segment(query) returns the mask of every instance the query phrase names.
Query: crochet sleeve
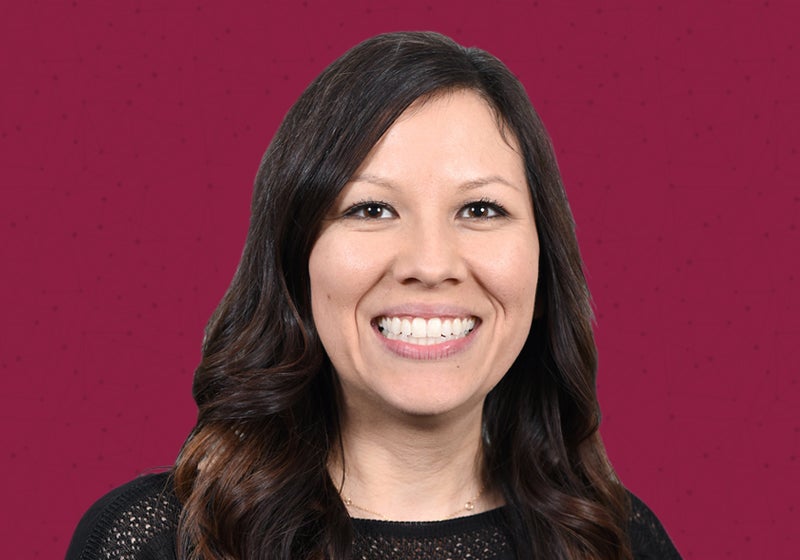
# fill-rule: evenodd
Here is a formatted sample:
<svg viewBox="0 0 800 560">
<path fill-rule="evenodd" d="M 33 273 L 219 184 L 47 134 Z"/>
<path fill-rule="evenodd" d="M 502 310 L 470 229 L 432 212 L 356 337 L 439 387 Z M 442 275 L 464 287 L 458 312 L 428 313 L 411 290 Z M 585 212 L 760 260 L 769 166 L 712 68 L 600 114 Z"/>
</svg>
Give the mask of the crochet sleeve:
<svg viewBox="0 0 800 560">
<path fill-rule="evenodd" d="M 638 498 L 630 493 L 631 503 L 630 534 L 633 555 L 635 560 L 681 560 L 681 556 L 672 542 L 666 531 L 654 513 Z"/>
<path fill-rule="evenodd" d="M 66 560 L 176 560 L 175 532 L 180 512 L 180 504 L 172 489 L 173 485 L 169 473 L 144 475 L 104 496 L 89 509 L 78 524 L 66 555 Z"/>
</svg>

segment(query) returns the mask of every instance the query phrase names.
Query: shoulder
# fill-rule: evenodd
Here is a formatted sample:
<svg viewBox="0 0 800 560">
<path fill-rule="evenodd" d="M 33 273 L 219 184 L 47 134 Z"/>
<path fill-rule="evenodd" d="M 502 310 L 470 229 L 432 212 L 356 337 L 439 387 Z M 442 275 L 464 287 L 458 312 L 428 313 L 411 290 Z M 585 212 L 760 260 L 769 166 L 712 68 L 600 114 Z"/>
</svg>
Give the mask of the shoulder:
<svg viewBox="0 0 800 560">
<path fill-rule="evenodd" d="M 629 522 L 629 532 L 634 560 L 680 560 L 681 557 L 663 526 L 651 509 L 635 495 L 629 492 L 631 507 Z"/>
<path fill-rule="evenodd" d="M 175 494 L 172 478 L 169 473 L 144 475 L 112 491 L 101 498 L 84 514 L 75 531 L 66 556 L 67 560 L 122 559 L 158 560 L 175 558 L 175 534 L 181 507 Z"/>
</svg>

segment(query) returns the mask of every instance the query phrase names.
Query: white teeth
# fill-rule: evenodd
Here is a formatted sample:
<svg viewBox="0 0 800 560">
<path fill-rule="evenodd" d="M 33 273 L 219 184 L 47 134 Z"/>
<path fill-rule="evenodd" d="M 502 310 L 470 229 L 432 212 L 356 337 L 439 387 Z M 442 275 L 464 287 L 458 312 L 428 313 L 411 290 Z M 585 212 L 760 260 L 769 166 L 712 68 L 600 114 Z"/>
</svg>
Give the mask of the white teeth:
<svg viewBox="0 0 800 560">
<path fill-rule="evenodd" d="M 454 331 L 453 332 L 452 325 L 452 320 L 450 319 L 444 319 L 446 320 L 442 321 L 442 325 L 441 334 L 446 337 L 452 335 Z"/>
<path fill-rule="evenodd" d="M 435 338 L 440 337 L 442 333 L 441 328 L 442 321 L 438 318 L 432 318 L 427 322 L 426 329 L 426 334 L 428 338 Z"/>
<path fill-rule="evenodd" d="M 475 327 L 476 318 L 470 317 L 452 319 L 448 318 L 442 319 L 437 317 L 426 319 L 419 317 L 381 317 L 378 322 L 380 332 L 389 339 L 400 340 L 419 345 L 432 345 L 464 337 Z"/>
<path fill-rule="evenodd" d="M 427 330 L 426 328 L 427 324 L 425 320 L 417 317 L 412 320 L 411 325 L 412 330 L 410 335 L 414 338 L 425 338 L 427 334 Z"/>
</svg>

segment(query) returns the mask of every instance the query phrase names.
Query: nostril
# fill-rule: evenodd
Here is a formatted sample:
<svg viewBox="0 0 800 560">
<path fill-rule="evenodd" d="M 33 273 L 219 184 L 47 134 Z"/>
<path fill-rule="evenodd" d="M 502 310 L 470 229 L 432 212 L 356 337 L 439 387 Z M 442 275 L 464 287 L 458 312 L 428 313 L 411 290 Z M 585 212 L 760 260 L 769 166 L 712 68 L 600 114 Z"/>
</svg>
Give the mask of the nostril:
<svg viewBox="0 0 800 560">
<path fill-rule="evenodd" d="M 403 251 L 399 253 L 395 262 L 394 272 L 398 281 L 404 284 L 419 283 L 427 287 L 433 287 L 443 283 L 462 281 L 466 274 L 465 260 L 457 243 L 450 239 L 447 232 L 429 230 L 425 231 L 418 231 L 408 238 Z"/>
</svg>

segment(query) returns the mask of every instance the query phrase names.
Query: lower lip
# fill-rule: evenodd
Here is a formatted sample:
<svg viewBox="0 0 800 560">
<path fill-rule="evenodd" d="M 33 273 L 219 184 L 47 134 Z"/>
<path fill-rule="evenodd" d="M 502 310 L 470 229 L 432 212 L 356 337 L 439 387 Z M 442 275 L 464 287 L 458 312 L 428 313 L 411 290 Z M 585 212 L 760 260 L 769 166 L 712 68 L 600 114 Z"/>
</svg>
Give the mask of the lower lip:
<svg viewBox="0 0 800 560">
<path fill-rule="evenodd" d="M 375 332 L 387 350 L 394 354 L 404 358 L 416 360 L 438 360 L 447 358 L 465 350 L 471 345 L 480 326 L 479 321 L 472 330 L 466 336 L 456 339 L 430 345 L 419 345 L 413 344 L 399 340 L 389 339 L 383 336 L 376 326 L 374 326 Z"/>
</svg>

